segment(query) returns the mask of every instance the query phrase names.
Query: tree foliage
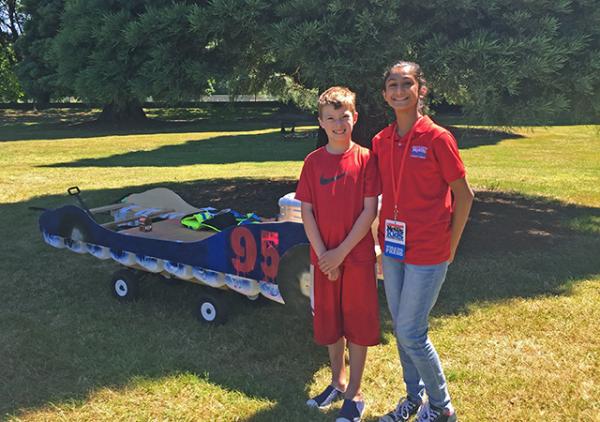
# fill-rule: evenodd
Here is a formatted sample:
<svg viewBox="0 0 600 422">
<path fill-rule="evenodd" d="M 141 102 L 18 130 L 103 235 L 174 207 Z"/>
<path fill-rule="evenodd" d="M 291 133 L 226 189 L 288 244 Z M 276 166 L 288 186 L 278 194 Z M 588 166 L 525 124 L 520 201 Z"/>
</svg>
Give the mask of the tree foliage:
<svg viewBox="0 0 600 422">
<path fill-rule="evenodd" d="M 317 0 L 182 0 L 167 4 L 157 0 L 63 0 L 39 0 L 26 0 L 31 19 L 25 30 L 34 34 L 23 49 L 24 63 L 33 57 L 37 67 L 23 64 L 22 76 L 30 82 L 40 81 L 53 92 L 68 92 L 87 100 L 126 108 L 149 97 L 171 103 L 196 98 L 212 89 L 216 81 L 227 86 L 232 94 L 255 93 L 266 90 L 307 107 L 314 107 L 317 92 L 335 84 L 347 85 L 359 94 L 360 136 L 366 139 L 386 121 L 386 109 L 381 97 L 381 76 L 386 66 L 400 59 L 419 62 L 427 74 L 434 100 L 463 105 L 466 112 L 484 121 L 508 124 L 538 122 L 568 114 L 575 119 L 600 116 L 600 11 L 595 0 L 489 0 L 423 1 L 417 0 L 333 0 L 325 3 Z M 52 11 L 35 12 L 44 5 Z"/>
<path fill-rule="evenodd" d="M 419 62 L 426 72 L 435 99 L 464 106 L 466 112 L 482 121 L 509 124 L 542 122 L 568 114 L 572 119 L 600 117 L 600 9 L 593 0 L 517 0 L 509 2 L 498 0 L 479 2 L 472 0 L 445 1 L 393 0 L 334 0 L 325 4 L 315 0 L 289 0 L 282 2 L 269 2 L 261 0 L 244 0 L 240 6 L 246 15 L 260 16 L 249 21 L 231 16 L 237 31 L 235 36 L 229 37 L 224 29 L 233 24 L 214 19 L 210 31 L 225 34 L 225 40 L 215 39 L 227 52 L 230 39 L 243 38 L 246 44 L 261 46 L 259 58 L 246 67 L 254 73 L 285 74 L 302 86 L 321 89 L 337 84 L 347 85 L 358 93 L 360 113 L 368 122 L 363 134 L 366 139 L 385 119 L 385 109 L 381 96 L 381 76 L 385 67 L 400 59 Z M 225 9 L 227 0 L 211 2 L 208 8 Z M 242 63 L 243 54 L 234 51 Z"/>
<path fill-rule="evenodd" d="M 15 101 L 24 96 L 15 73 L 15 67 L 17 60 L 17 56 L 14 49 L 14 44 L 23 32 L 23 17 L 21 2 L 17 0 L 0 0 L 0 101 Z"/>
<path fill-rule="evenodd" d="M 23 97 L 23 94 L 14 70 L 15 55 L 10 44 L 3 46 L 0 43 L 0 102 L 13 102 Z"/>
<path fill-rule="evenodd" d="M 52 43 L 59 29 L 61 16 L 64 6 L 64 0 L 23 0 L 23 8 L 27 18 L 24 24 L 24 32 L 16 44 L 16 49 L 21 57 L 20 61 L 17 66 L 17 74 L 27 96 L 42 105 L 48 103 L 52 93 L 55 97 L 65 95 L 60 89 L 56 82 L 56 68 L 55 61 L 52 55 Z"/>
</svg>

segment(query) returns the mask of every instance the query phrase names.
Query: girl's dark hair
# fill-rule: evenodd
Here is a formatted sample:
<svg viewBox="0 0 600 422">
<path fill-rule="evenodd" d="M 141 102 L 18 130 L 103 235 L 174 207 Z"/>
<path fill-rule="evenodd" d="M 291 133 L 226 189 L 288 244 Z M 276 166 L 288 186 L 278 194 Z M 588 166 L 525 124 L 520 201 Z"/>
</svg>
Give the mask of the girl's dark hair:
<svg viewBox="0 0 600 422">
<path fill-rule="evenodd" d="M 427 88 L 427 82 L 423 71 L 420 65 L 414 62 L 406 61 L 399 61 L 387 67 L 383 75 L 383 90 L 385 90 L 385 85 L 393 69 L 399 67 L 410 67 L 417 82 L 419 91 L 421 90 L 421 86 Z M 419 111 L 423 112 L 425 108 L 424 99 L 420 97 L 419 104 Z"/>
</svg>

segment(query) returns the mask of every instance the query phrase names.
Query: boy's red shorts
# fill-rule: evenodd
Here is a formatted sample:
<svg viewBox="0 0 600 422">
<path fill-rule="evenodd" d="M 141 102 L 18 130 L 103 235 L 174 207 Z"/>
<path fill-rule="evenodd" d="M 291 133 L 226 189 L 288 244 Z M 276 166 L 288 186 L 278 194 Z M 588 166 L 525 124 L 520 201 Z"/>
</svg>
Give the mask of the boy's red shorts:
<svg viewBox="0 0 600 422">
<path fill-rule="evenodd" d="M 364 346 L 372 346 L 380 343 L 380 329 L 377 284 L 374 264 L 345 264 L 340 267 L 340 277 L 334 281 L 329 280 L 326 275 L 319 270 L 318 266 L 314 266 L 313 298 L 314 302 L 314 338 L 316 343 L 323 345 L 329 345 L 338 341 L 342 336 L 352 343 Z"/>
</svg>

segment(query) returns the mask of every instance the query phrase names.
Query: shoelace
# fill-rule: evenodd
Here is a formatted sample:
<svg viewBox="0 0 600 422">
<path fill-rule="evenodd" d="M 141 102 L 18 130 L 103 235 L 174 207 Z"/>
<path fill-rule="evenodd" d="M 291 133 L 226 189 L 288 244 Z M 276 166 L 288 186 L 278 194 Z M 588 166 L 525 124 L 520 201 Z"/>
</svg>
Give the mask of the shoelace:
<svg viewBox="0 0 600 422">
<path fill-rule="evenodd" d="M 421 409 L 418 415 L 417 414 L 417 418 L 416 422 L 433 422 L 437 418 L 440 416 L 440 412 L 431 408 L 427 402 Z"/>
<path fill-rule="evenodd" d="M 410 415 L 411 411 L 412 411 L 419 406 L 407 399 L 406 398 L 403 402 L 399 403 L 396 409 L 396 414 L 400 415 L 404 420 L 408 419 Z"/>
</svg>

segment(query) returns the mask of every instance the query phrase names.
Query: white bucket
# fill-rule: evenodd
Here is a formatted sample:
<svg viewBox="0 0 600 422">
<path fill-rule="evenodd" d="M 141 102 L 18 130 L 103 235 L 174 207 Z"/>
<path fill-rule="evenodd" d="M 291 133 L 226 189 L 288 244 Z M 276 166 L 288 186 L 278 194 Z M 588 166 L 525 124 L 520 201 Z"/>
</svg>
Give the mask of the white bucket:
<svg viewBox="0 0 600 422">
<path fill-rule="evenodd" d="M 193 267 L 192 271 L 194 278 L 203 283 L 215 288 L 220 288 L 224 286 L 225 282 L 223 273 L 218 272 L 204 269 L 199 267 Z"/>
<path fill-rule="evenodd" d="M 111 258 L 110 251 L 111 250 L 107 247 L 98 245 L 90 243 L 86 243 L 85 245 L 88 253 L 99 259 L 104 260 Z"/>
<path fill-rule="evenodd" d="M 86 245 L 86 243 L 82 241 L 69 239 L 65 239 L 64 243 L 67 248 L 73 252 L 80 254 L 84 254 L 88 252 Z"/>
<path fill-rule="evenodd" d="M 164 269 L 169 273 L 180 279 L 189 280 L 193 278 L 192 267 L 188 265 L 183 264 L 170 261 L 164 261 Z"/>
<path fill-rule="evenodd" d="M 295 191 L 287 194 L 280 198 L 278 202 L 280 210 L 279 219 L 281 221 L 289 221 L 302 223 L 301 212 L 301 202 L 295 198 Z"/>
<path fill-rule="evenodd" d="M 244 277 L 242 277 L 230 274 L 225 274 L 225 284 L 231 289 L 246 296 L 254 296 L 259 294 L 260 292 L 259 284 L 256 280 Z"/>
<path fill-rule="evenodd" d="M 45 242 L 51 246 L 55 247 L 60 249 L 65 248 L 65 243 L 63 238 L 57 235 L 50 234 L 46 232 L 43 232 L 43 237 Z"/>
<path fill-rule="evenodd" d="M 284 305 L 284 301 L 279 291 L 277 284 L 270 282 L 264 281 L 260 281 L 259 286 L 261 294 L 271 300 L 275 301 Z"/>
<path fill-rule="evenodd" d="M 135 254 L 131 252 L 118 250 L 114 249 L 110 249 L 110 257 L 117 262 L 123 265 L 128 266 L 133 266 L 136 262 Z"/>
<path fill-rule="evenodd" d="M 136 263 L 147 271 L 154 273 L 161 273 L 164 269 L 164 260 L 144 255 L 136 255 Z"/>
</svg>

